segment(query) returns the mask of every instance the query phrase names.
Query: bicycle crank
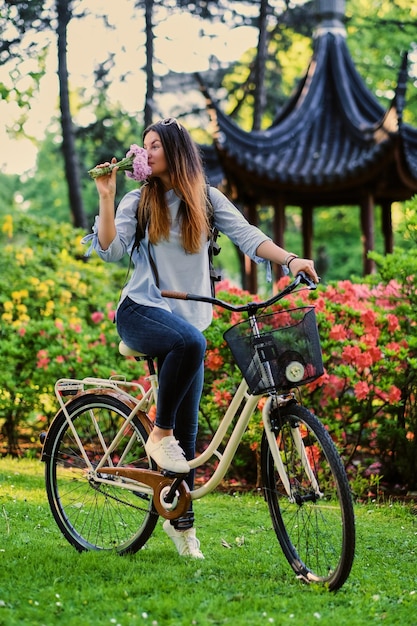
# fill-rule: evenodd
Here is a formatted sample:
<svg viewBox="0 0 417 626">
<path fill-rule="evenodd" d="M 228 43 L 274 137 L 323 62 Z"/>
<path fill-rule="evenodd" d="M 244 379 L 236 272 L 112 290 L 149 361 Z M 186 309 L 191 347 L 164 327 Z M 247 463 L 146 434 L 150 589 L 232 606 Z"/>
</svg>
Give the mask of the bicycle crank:
<svg viewBox="0 0 417 626">
<path fill-rule="evenodd" d="M 98 473 L 98 477 L 101 475 L 113 475 L 117 477 L 126 478 L 150 487 L 153 492 L 153 502 L 158 514 L 165 518 L 170 520 L 179 518 L 187 512 L 189 508 L 191 497 L 188 485 L 178 476 L 168 478 L 159 472 L 151 470 L 145 469 L 122 467 L 101 467 Z"/>
</svg>

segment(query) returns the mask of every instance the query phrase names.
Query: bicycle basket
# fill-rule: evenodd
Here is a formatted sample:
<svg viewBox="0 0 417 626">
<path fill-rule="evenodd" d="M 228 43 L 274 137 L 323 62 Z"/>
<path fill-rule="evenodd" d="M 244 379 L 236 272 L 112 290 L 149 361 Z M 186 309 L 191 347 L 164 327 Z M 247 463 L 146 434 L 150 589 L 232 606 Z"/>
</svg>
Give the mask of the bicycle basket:
<svg viewBox="0 0 417 626">
<path fill-rule="evenodd" d="M 226 331 L 224 337 L 248 385 L 251 394 L 256 395 L 275 390 L 282 392 L 315 380 L 323 374 L 323 367 L 320 343 L 314 308 L 312 306 L 280 311 L 257 317 L 259 336 L 255 336 L 248 320 L 237 324 Z"/>
</svg>

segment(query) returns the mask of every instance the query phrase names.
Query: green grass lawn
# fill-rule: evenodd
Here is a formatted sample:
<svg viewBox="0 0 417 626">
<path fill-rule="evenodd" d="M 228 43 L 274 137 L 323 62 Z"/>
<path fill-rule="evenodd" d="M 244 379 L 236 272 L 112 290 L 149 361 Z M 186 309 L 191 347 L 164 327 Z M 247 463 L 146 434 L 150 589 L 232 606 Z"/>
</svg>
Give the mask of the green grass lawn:
<svg viewBox="0 0 417 626">
<path fill-rule="evenodd" d="M 270 523 L 266 505 L 260 496 L 214 494 L 196 503 L 197 527 L 202 549 L 206 556 L 205 561 L 181 559 L 159 524 L 145 548 L 135 555 L 125 557 L 100 553 L 77 553 L 60 534 L 49 511 L 44 488 L 43 464 L 39 461 L 0 459 L 0 625 L 83 625 L 204 626 L 229 624 L 235 626 L 281 625 L 306 626 L 313 624 L 344 626 L 383 624 L 417 625 L 417 519 L 411 506 L 397 504 L 380 506 L 374 503 L 357 506 L 357 554 L 351 576 L 340 591 L 332 593 L 320 587 L 308 586 L 296 580 L 281 552 Z"/>
</svg>

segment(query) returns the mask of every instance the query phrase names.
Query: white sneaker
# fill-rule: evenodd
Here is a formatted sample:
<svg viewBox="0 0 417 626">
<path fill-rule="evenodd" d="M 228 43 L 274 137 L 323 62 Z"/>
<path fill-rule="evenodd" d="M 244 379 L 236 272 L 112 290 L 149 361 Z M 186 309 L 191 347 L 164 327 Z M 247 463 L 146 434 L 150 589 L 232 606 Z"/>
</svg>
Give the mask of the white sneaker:
<svg viewBox="0 0 417 626">
<path fill-rule="evenodd" d="M 175 545 L 180 556 L 188 556 L 199 559 L 203 559 L 205 558 L 200 549 L 200 542 L 196 537 L 196 532 L 194 527 L 191 528 L 184 531 L 178 531 L 171 524 L 169 519 L 164 521 L 163 528 L 167 535 L 171 538 Z"/>
<path fill-rule="evenodd" d="M 178 474 L 188 474 L 190 470 L 190 466 L 186 460 L 184 453 L 174 436 L 168 436 L 155 443 L 151 439 L 150 435 L 145 445 L 145 449 L 147 453 L 157 464 L 160 468 Z"/>
</svg>

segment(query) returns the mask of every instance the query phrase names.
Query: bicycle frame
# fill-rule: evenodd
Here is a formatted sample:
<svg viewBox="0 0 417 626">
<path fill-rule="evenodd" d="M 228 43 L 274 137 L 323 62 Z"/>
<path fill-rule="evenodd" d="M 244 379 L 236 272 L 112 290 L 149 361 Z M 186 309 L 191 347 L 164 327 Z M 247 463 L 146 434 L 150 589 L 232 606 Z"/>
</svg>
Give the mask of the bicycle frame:
<svg viewBox="0 0 417 626">
<path fill-rule="evenodd" d="M 143 411 L 153 403 L 155 396 L 155 377 L 151 386 L 146 392 L 141 385 L 123 380 L 94 378 L 76 379 L 59 379 L 55 386 L 55 393 L 76 442 L 90 474 L 94 474 L 94 480 L 98 482 L 116 484 L 106 478 L 106 474 L 117 474 L 124 477 L 124 481 L 119 484 L 120 488 L 152 494 L 156 477 L 162 478 L 163 474 L 151 470 L 129 469 L 114 467 L 111 461 L 111 454 L 118 444 L 126 427 L 136 415 L 143 420 Z M 116 392 L 119 397 L 122 392 L 122 398 L 125 404 L 132 407 L 131 411 L 125 423 L 108 447 L 102 440 L 103 455 L 97 466 L 93 467 L 69 415 L 68 408 L 71 402 L 63 402 L 62 391 L 78 391 L 77 396 L 81 393 L 108 393 L 112 395 Z M 203 453 L 188 463 L 193 470 L 203 465 L 214 456 L 220 459 L 217 467 L 213 470 L 209 479 L 201 486 L 191 491 L 190 496 L 192 500 L 200 499 L 215 490 L 224 477 L 230 466 L 251 417 L 261 396 L 249 395 L 246 382 L 243 378 L 229 406 L 209 444 Z M 269 418 L 269 407 L 273 400 L 284 403 L 294 399 L 293 393 L 286 396 L 275 396 L 269 398 L 263 410 L 263 421 L 272 453 L 276 462 L 283 485 L 290 498 L 291 492 L 289 481 L 275 441 Z M 240 414 L 228 437 L 227 443 L 223 453 L 219 452 L 218 447 L 224 439 L 243 402 L 244 404 Z M 125 456 L 134 442 L 135 436 L 133 435 L 119 461 L 121 466 Z M 137 389 L 142 394 L 139 399 L 126 392 L 123 388 Z M 100 430 L 92 413 L 91 418 L 97 433 L 100 437 Z M 85 392 L 85 386 L 90 386 L 94 389 Z M 304 453 L 306 466 L 309 467 L 307 458 Z M 298 445 L 303 445 L 301 440 Z"/>
<path fill-rule="evenodd" d="M 74 379 L 59 379 L 55 385 L 55 393 L 87 468 L 88 476 L 98 483 L 115 485 L 114 479 L 110 481 L 105 475 L 121 476 L 124 480 L 117 483 L 120 488 L 155 495 L 161 492 L 162 478 L 165 486 L 171 484 L 170 496 L 174 495 L 176 489 L 181 484 L 182 493 L 188 492 L 191 499 L 196 500 L 212 492 L 221 482 L 230 466 L 239 445 L 260 398 L 264 395 L 250 395 L 247 383 L 243 378 L 233 398 L 207 448 L 202 454 L 189 461 L 190 468 L 194 469 L 203 465 L 214 456 L 220 461 L 205 483 L 190 492 L 181 477 L 167 478 L 164 473 L 148 469 L 122 467 L 124 459 L 135 442 L 134 433 L 122 453 L 117 466 L 112 465 L 111 455 L 124 435 L 126 425 L 130 424 L 136 415 L 141 421 L 149 435 L 152 425 L 146 413 L 150 406 L 157 401 L 158 383 L 152 360 L 148 360 L 150 367 L 150 387 L 146 392 L 141 385 L 115 377 L 107 379 L 96 378 Z M 70 394 L 76 397 L 85 393 L 117 395 L 131 411 L 125 422 L 108 447 L 102 439 L 99 426 L 92 411 L 91 419 L 103 449 L 103 455 L 97 466 L 93 467 L 69 414 L 68 409 L 72 401 L 63 401 L 64 394 Z M 263 422 L 271 452 L 287 495 L 291 501 L 291 486 L 277 444 L 270 419 L 270 409 L 272 400 L 278 406 L 290 401 L 295 401 L 294 393 L 280 395 L 275 392 L 271 394 L 263 409 Z M 301 436 L 297 429 L 293 429 L 293 438 L 306 470 L 318 496 L 321 495 L 307 456 Z M 252 310 L 248 311 L 254 335 L 259 335 L 255 314 L 258 304 Z M 221 454 L 218 448 L 227 435 L 228 437 L 225 449 Z M 243 407 L 229 435 L 229 430 L 243 403 Z M 139 399 L 128 392 L 134 388 L 140 395 Z M 182 294 L 185 299 L 195 299 L 192 295 Z M 298 284 L 299 280 L 293 283 L 291 290 Z M 215 301 L 215 299 L 201 298 L 202 300 Z M 88 391 L 84 391 L 86 386 L 93 387 Z M 172 294 L 172 298 L 181 294 Z M 227 308 L 234 308 L 222 303 Z M 46 449 L 47 434 L 44 444 Z"/>
</svg>

